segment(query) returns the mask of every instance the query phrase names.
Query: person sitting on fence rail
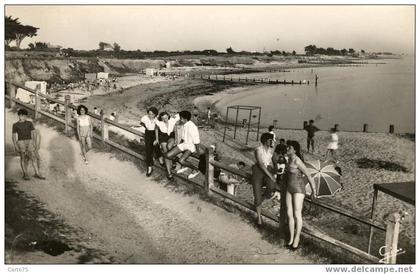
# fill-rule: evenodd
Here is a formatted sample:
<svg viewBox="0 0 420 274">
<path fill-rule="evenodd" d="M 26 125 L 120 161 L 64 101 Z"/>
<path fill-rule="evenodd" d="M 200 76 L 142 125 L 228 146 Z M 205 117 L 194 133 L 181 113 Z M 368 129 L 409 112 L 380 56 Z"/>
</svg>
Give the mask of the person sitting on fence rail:
<svg viewBox="0 0 420 274">
<path fill-rule="evenodd" d="M 254 200 L 254 204 L 256 209 L 257 215 L 257 224 L 262 225 L 261 209 L 263 200 L 263 186 L 267 187 L 266 191 L 269 196 L 271 196 L 275 189 L 275 176 L 269 171 L 273 169 L 272 165 L 272 161 L 273 149 L 272 150 L 273 135 L 269 133 L 263 133 L 260 138 L 261 145 L 256 148 L 254 152 L 256 163 L 253 165 L 252 170 L 251 182 L 253 187 Z"/>
<path fill-rule="evenodd" d="M 91 120 L 89 115 L 88 117 L 88 109 L 87 107 L 83 105 L 79 105 L 77 109 L 77 112 L 78 116 L 76 122 L 77 120 L 77 132 L 78 138 L 81 148 L 83 160 L 85 161 L 85 164 L 88 164 L 87 155 L 87 153 L 92 147 L 93 126 Z"/>
<path fill-rule="evenodd" d="M 191 120 L 191 112 L 187 111 L 181 111 L 179 114 L 180 118 L 180 122 L 183 126 L 181 141 L 166 154 L 166 156 L 169 160 L 173 159 L 176 155 L 183 153 L 179 160 L 180 164 L 183 165 L 184 163 L 191 154 L 199 150 L 199 146 L 200 142 L 199 132 L 197 127 Z M 167 178 L 170 180 L 174 180 L 171 172 L 171 166 L 172 164 L 168 161 L 166 165 L 167 171 Z"/>
<path fill-rule="evenodd" d="M 35 157 L 34 153 L 39 150 L 40 138 L 37 138 L 35 128 L 32 122 L 27 120 L 28 113 L 26 109 L 21 109 L 18 111 L 19 121 L 13 124 L 12 129 L 12 138 L 15 150 L 17 152 L 20 154 L 20 162 L 23 173 L 24 180 L 30 180 L 28 173 L 28 161 L 31 161 L 33 167 L 35 171 L 35 178 L 44 180 L 46 178 L 41 175 L 39 168 L 37 159 Z"/>
<path fill-rule="evenodd" d="M 159 161 L 162 166 L 165 166 L 165 162 L 170 160 L 163 159 L 162 154 L 167 153 L 175 144 L 175 134 L 174 129 L 176 124 L 179 120 L 179 115 L 177 115 L 173 118 L 170 118 L 168 112 L 161 112 L 156 123 L 155 132 L 155 136 L 156 140 L 154 141 L 154 145 L 160 145 L 161 154 L 159 158 Z"/>
<path fill-rule="evenodd" d="M 289 232 L 290 239 L 286 247 L 296 250 L 299 245 L 301 231 L 303 222 L 302 217 L 302 212 L 303 204 L 306 192 L 306 180 L 309 181 L 312 192 L 311 197 L 313 201 L 315 198 L 315 183 L 304 163 L 301 154 L 300 144 L 296 141 L 292 140 L 287 140 L 287 154 L 288 158 L 287 175 L 287 183 L 286 204 L 288 220 Z M 302 174 L 304 174 L 307 179 L 303 178 Z"/>
</svg>

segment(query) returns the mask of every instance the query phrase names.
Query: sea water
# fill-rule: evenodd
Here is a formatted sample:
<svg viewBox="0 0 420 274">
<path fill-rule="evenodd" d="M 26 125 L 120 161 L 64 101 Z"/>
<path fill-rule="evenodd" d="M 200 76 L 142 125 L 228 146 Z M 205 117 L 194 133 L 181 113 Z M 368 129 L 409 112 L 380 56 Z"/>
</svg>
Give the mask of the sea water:
<svg viewBox="0 0 420 274">
<path fill-rule="evenodd" d="M 369 64 L 354 66 L 340 66 L 291 69 L 286 72 L 243 74 L 239 77 L 293 81 L 307 80 L 311 84 L 279 85 L 258 86 L 247 91 L 227 96 L 217 103 L 216 108 L 225 115 L 227 106 L 238 105 L 262 106 L 261 123 L 263 127 L 273 124 L 273 120 L 277 120 L 276 126 L 280 128 L 302 128 L 303 122 L 313 119 L 319 128 L 326 130 L 339 123 L 339 130 L 354 131 L 363 131 L 363 124 L 368 124 L 368 131 L 375 132 L 389 132 L 389 125 L 394 125 L 395 132 L 402 133 L 415 133 L 415 89 L 414 58 L 410 56 L 404 56 L 400 59 L 369 60 Z M 249 111 L 240 110 L 238 121 L 249 118 Z M 251 117 L 251 122 L 256 123 L 259 118 L 258 111 L 254 110 Z M 229 120 L 233 122 L 236 115 L 236 111 L 230 111 Z M 318 75 L 318 85 L 315 87 L 315 75 Z"/>
</svg>

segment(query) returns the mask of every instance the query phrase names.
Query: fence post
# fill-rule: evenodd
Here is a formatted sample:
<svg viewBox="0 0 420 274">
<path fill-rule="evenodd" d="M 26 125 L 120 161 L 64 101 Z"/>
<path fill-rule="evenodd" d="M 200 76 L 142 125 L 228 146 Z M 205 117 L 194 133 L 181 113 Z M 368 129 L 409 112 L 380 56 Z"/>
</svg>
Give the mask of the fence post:
<svg viewBox="0 0 420 274">
<path fill-rule="evenodd" d="M 39 93 L 40 87 L 40 85 L 37 85 L 35 89 L 35 107 L 34 116 L 35 120 L 38 120 L 40 117 L 40 113 L 39 113 L 41 105 Z"/>
<path fill-rule="evenodd" d="M 392 134 L 394 133 L 394 125 L 390 125 L 389 128 L 389 133 Z"/>
<path fill-rule="evenodd" d="M 11 99 L 15 99 L 16 97 L 16 91 L 17 87 L 10 83 L 8 83 L 9 96 L 10 98 L 9 103 L 9 107 L 12 108 L 15 106 L 15 102 Z"/>
<path fill-rule="evenodd" d="M 398 250 L 398 238 L 399 234 L 400 224 L 401 217 L 399 213 L 394 213 L 389 215 L 387 222 L 386 235 L 385 250 L 381 253 L 385 254 L 384 263 L 387 264 L 396 264 L 396 258 Z"/>
<path fill-rule="evenodd" d="M 212 148 L 206 148 L 206 171 L 205 190 L 207 195 L 210 195 L 211 191 L 211 189 L 214 185 L 214 167 L 211 163 L 214 159 L 214 152 Z"/>
<path fill-rule="evenodd" d="M 368 132 L 368 124 L 364 124 L 363 127 L 363 132 Z"/>
<path fill-rule="evenodd" d="M 68 137 L 70 135 L 70 131 L 71 117 L 70 98 L 70 95 L 66 95 L 65 98 L 65 133 Z"/>
<path fill-rule="evenodd" d="M 103 142 L 107 141 L 109 136 L 108 135 L 108 125 L 105 120 L 105 114 L 104 110 L 101 110 L 101 138 Z"/>
</svg>

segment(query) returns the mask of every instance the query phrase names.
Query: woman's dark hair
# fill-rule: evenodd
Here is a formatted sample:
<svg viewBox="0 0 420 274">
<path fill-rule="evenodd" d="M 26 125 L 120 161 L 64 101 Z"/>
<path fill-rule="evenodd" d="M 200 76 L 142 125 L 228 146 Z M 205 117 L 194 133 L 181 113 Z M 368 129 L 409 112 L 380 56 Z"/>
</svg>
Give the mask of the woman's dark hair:
<svg viewBox="0 0 420 274">
<path fill-rule="evenodd" d="M 260 138 L 260 142 L 263 143 L 264 143 L 268 140 L 270 139 L 274 139 L 274 138 L 273 134 L 267 133 L 263 133 Z"/>
<path fill-rule="evenodd" d="M 337 130 L 334 126 L 333 128 L 330 128 L 330 131 L 334 133 L 338 131 Z"/>
<path fill-rule="evenodd" d="M 79 105 L 77 108 L 77 114 L 80 115 L 82 114 L 80 112 L 82 108 L 86 111 L 85 112 L 86 116 L 88 113 L 88 108 L 87 107 L 83 105 Z"/>
<path fill-rule="evenodd" d="M 19 109 L 18 112 L 18 116 L 23 115 L 27 116 L 28 114 L 27 110 L 25 109 Z"/>
<path fill-rule="evenodd" d="M 162 121 L 162 117 L 166 115 L 169 117 L 169 114 L 168 113 L 164 111 L 165 112 L 161 112 L 158 117 L 158 120 L 161 121 Z"/>
<path fill-rule="evenodd" d="M 300 142 L 298 142 L 294 140 L 289 140 L 286 142 L 287 146 L 289 146 L 293 147 L 297 156 L 303 161 L 304 161 L 303 155 L 301 153 L 301 147 L 299 143 Z"/>
<path fill-rule="evenodd" d="M 153 107 L 151 107 L 147 109 L 147 113 L 152 112 L 156 117 L 158 115 L 158 111 L 157 108 Z"/>
<path fill-rule="evenodd" d="M 186 110 L 182 111 L 179 113 L 180 118 L 188 120 L 188 121 L 191 120 L 191 113 L 188 111 L 184 111 Z"/>
<path fill-rule="evenodd" d="M 271 131 L 274 129 L 274 126 L 272 125 L 268 127 L 268 130 Z"/>
<path fill-rule="evenodd" d="M 243 161 L 239 161 L 238 164 L 238 166 L 242 166 L 245 167 L 246 165 Z"/>
</svg>

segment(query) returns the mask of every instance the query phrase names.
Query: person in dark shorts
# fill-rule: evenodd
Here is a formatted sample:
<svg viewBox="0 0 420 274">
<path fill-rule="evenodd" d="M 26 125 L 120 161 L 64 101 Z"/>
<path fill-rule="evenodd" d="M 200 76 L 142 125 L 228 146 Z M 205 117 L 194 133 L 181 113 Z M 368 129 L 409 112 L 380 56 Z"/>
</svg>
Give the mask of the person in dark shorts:
<svg viewBox="0 0 420 274">
<path fill-rule="evenodd" d="M 307 151 L 310 152 L 310 147 L 312 147 L 312 153 L 314 153 L 314 142 L 315 132 L 319 131 L 319 129 L 315 126 L 314 125 L 314 120 L 310 120 L 309 123 L 310 124 L 306 126 L 305 129 L 307 132 Z"/>
<path fill-rule="evenodd" d="M 276 177 L 276 183 L 280 190 L 280 210 L 279 223 L 280 233 L 285 232 L 285 227 L 287 216 L 286 204 L 285 199 L 286 201 L 287 185 L 287 180 L 286 176 L 288 156 L 287 155 L 287 146 L 285 141 L 282 137 L 279 142 L 274 151 L 272 159 L 274 168 L 274 172 Z"/>
<path fill-rule="evenodd" d="M 31 161 L 33 167 L 35 171 L 35 178 L 44 180 L 45 178 L 40 172 L 35 158 L 34 153 L 38 151 L 39 147 L 35 141 L 37 140 L 36 135 L 35 129 L 32 122 L 26 120 L 28 113 L 25 109 L 21 109 L 18 111 L 19 121 L 13 124 L 12 129 L 12 138 L 15 150 L 20 154 L 20 162 L 23 173 L 23 178 L 26 180 L 30 180 L 28 173 L 28 161 Z"/>
<path fill-rule="evenodd" d="M 272 144 L 274 136 L 269 133 L 263 133 L 260 138 L 261 145 L 255 149 L 254 153 L 256 161 L 252 168 L 252 172 L 251 181 L 253 188 L 254 199 L 254 203 L 255 209 L 257 213 L 257 225 L 261 225 L 262 221 L 261 212 L 263 199 L 263 186 L 267 186 L 266 191 L 267 196 L 271 196 L 274 192 L 275 188 L 275 178 L 272 172 L 273 168 L 272 163 L 272 159 L 273 151 Z"/>
</svg>

